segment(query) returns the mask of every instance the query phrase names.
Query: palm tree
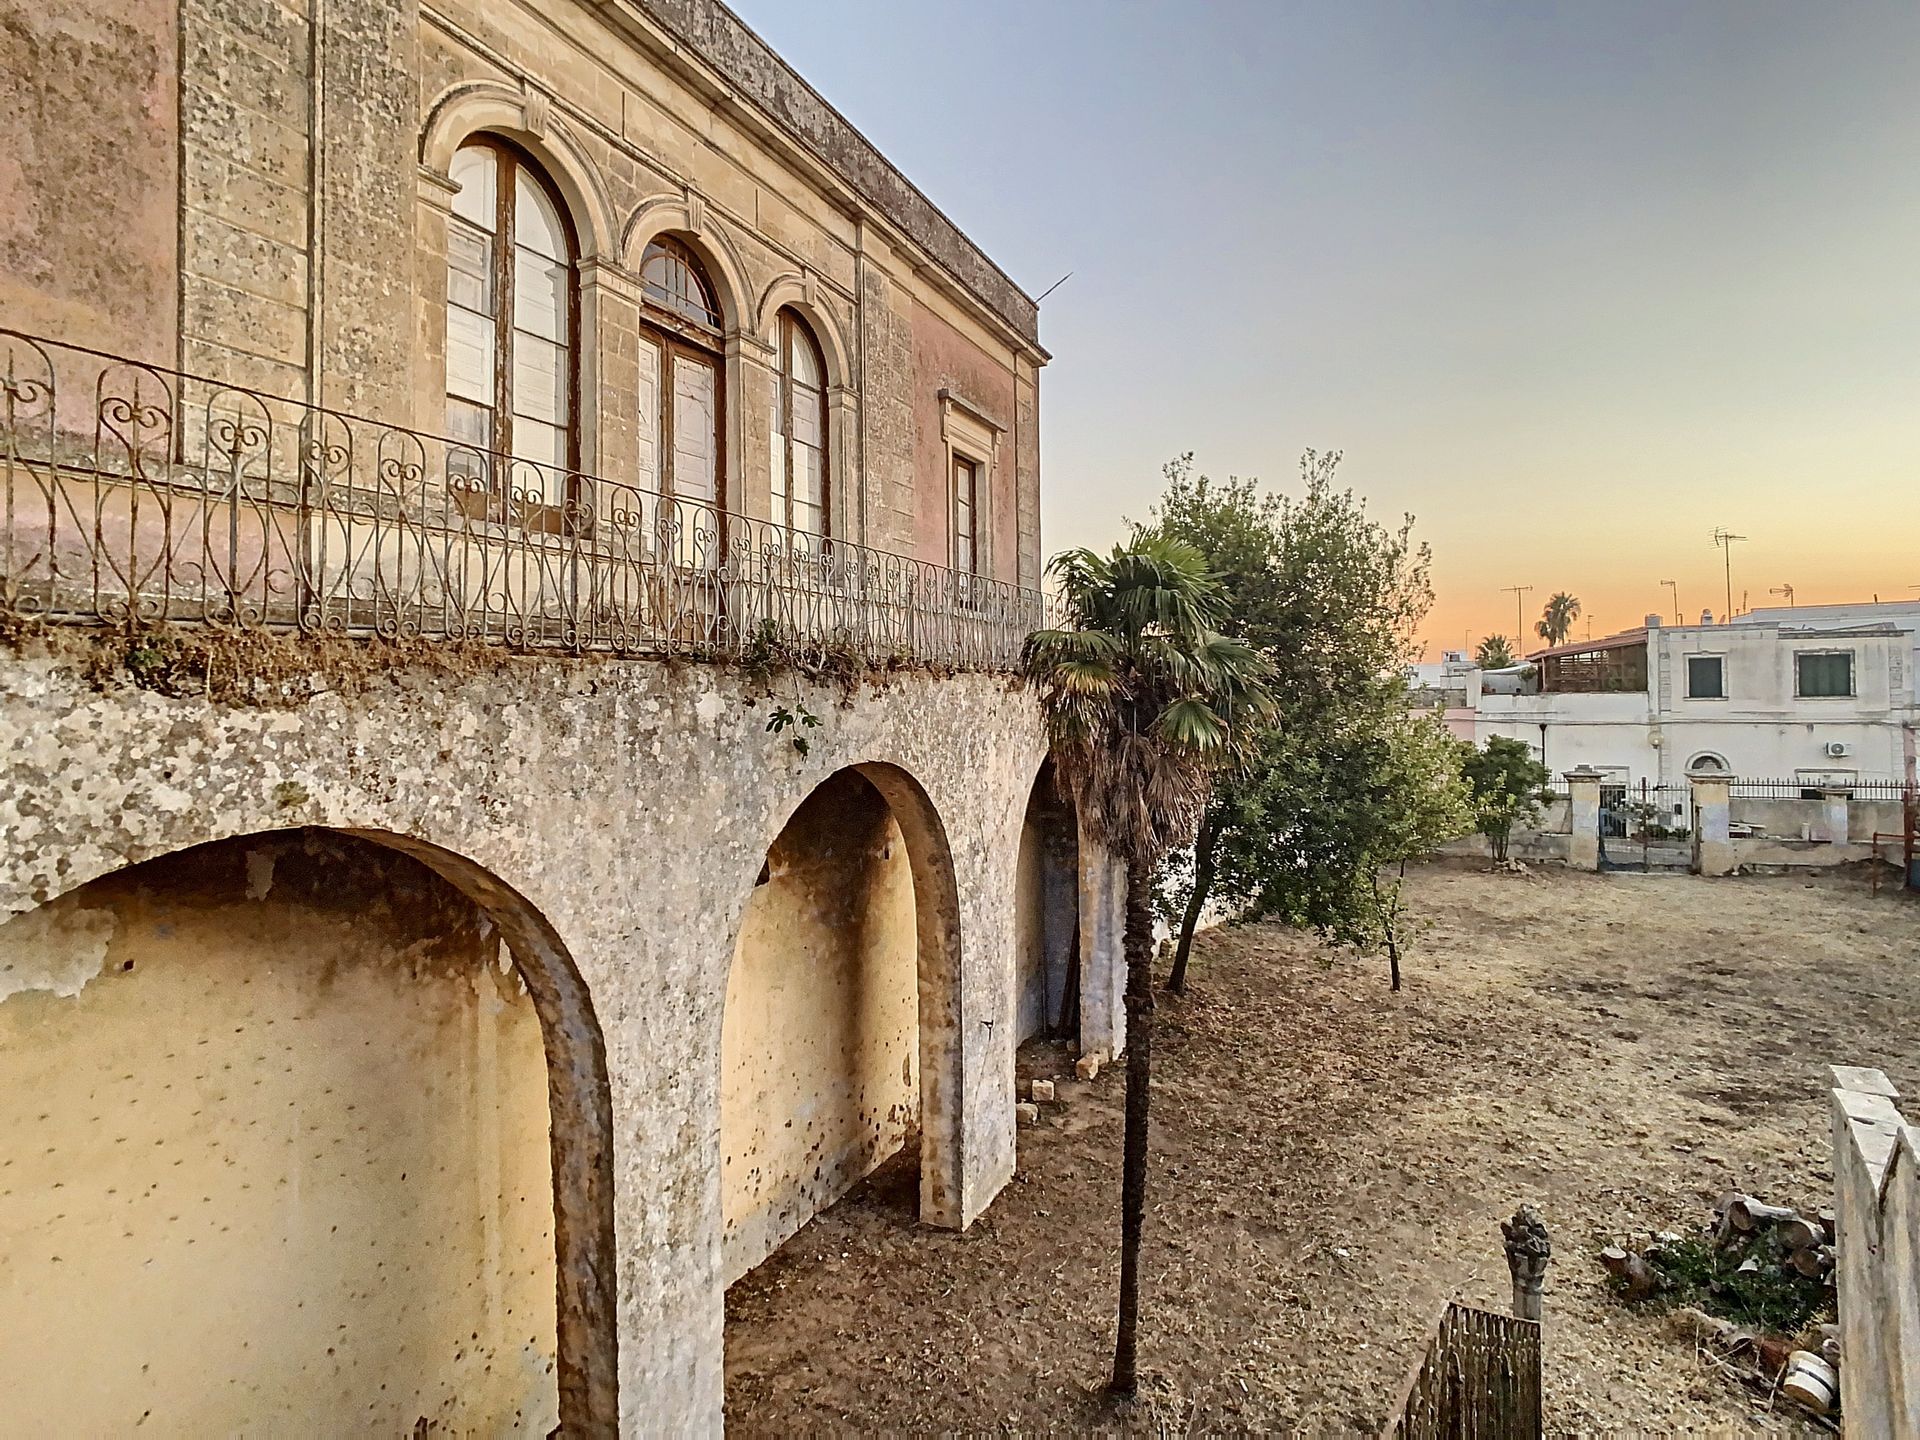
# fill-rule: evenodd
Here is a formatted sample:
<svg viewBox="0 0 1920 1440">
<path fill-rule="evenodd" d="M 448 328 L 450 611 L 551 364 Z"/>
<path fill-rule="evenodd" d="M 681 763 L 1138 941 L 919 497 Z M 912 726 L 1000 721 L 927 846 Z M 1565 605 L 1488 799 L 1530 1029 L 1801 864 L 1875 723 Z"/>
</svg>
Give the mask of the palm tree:
<svg viewBox="0 0 1920 1440">
<path fill-rule="evenodd" d="M 1581 613 L 1581 602 L 1569 592 L 1556 592 L 1544 606 L 1542 619 L 1536 623 L 1536 632 L 1549 646 L 1560 645 L 1570 635 L 1574 621 Z"/>
<path fill-rule="evenodd" d="M 1062 553 L 1049 563 L 1071 628 L 1037 631 L 1026 643 L 1025 670 L 1040 692 L 1055 768 L 1088 834 L 1125 862 L 1128 877 L 1123 941 L 1126 961 L 1127 1075 L 1123 1167 L 1120 1307 L 1111 1391 L 1124 1396 L 1135 1394 L 1140 1247 L 1145 1211 L 1153 1002 L 1151 970 L 1152 898 L 1158 865 L 1166 851 L 1190 838 L 1206 803 L 1211 772 L 1236 758 L 1242 721 L 1269 708 L 1264 664 L 1250 648 L 1213 630 L 1224 608 L 1220 591 L 1199 552 L 1183 542 L 1143 536 L 1103 557 L 1085 548 Z"/>
<path fill-rule="evenodd" d="M 1475 661 L 1482 669 L 1499 669 L 1512 666 L 1517 662 L 1510 641 L 1503 635 L 1494 634 L 1482 639 L 1475 651 Z"/>
</svg>

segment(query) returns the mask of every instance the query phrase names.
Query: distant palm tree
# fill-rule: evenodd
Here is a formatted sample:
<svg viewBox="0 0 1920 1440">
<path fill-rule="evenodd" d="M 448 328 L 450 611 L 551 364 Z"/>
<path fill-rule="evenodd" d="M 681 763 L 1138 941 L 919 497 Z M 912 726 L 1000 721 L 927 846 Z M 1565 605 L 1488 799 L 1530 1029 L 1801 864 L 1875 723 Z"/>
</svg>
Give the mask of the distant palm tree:
<svg viewBox="0 0 1920 1440">
<path fill-rule="evenodd" d="M 1503 635 L 1494 634 L 1482 639 L 1475 651 L 1475 661 L 1482 669 L 1497 669 L 1509 667 L 1517 663 L 1510 640 Z"/>
<path fill-rule="evenodd" d="M 1127 1073 L 1123 1160 L 1120 1307 L 1111 1390 L 1122 1396 L 1135 1394 L 1140 1247 L 1145 1205 L 1153 1001 L 1151 969 L 1152 902 L 1158 865 L 1169 848 L 1189 841 L 1206 803 L 1211 773 L 1236 760 L 1243 742 L 1241 722 L 1270 710 L 1265 664 L 1248 646 L 1217 634 L 1224 596 L 1200 553 L 1183 542 L 1149 536 L 1102 556 L 1084 548 L 1063 553 L 1050 563 L 1071 628 L 1039 631 L 1027 640 L 1024 669 L 1038 687 L 1056 771 L 1076 805 L 1081 825 L 1127 865 L 1124 933 Z"/>
<path fill-rule="evenodd" d="M 1556 592 L 1545 605 L 1542 619 L 1535 625 L 1536 632 L 1550 646 L 1562 644 L 1571 633 L 1574 620 L 1582 613 L 1578 598 L 1567 592 Z"/>
</svg>

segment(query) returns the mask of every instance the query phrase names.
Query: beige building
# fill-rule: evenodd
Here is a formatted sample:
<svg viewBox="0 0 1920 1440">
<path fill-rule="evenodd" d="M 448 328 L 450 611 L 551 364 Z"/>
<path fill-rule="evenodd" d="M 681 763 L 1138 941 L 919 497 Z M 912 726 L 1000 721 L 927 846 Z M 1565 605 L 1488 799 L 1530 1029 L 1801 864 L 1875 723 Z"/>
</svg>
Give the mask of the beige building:
<svg viewBox="0 0 1920 1440">
<path fill-rule="evenodd" d="M 27 1432 L 678 1432 L 719 1426 L 726 1287 L 891 1155 L 918 1143 L 922 1221 L 968 1226 L 1014 1171 L 1013 1046 L 1063 1024 L 1093 1051 L 1121 1045 L 1113 873 L 1051 791 L 1036 706 L 1007 676 L 1041 614 L 1036 303 L 716 0 L 0 0 L 0 108 L 11 148 L 0 191 L 0 1311 L 33 1318 L 0 1351 L 8 1420 Z"/>
</svg>

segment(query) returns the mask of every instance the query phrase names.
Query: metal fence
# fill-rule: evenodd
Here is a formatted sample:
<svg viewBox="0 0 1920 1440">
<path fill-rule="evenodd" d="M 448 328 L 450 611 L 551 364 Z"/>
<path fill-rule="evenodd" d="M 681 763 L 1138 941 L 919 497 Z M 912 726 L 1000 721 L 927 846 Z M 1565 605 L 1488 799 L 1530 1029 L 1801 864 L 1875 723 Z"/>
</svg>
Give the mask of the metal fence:
<svg viewBox="0 0 1920 1440">
<path fill-rule="evenodd" d="M 1909 788 L 1900 780 L 1852 780 L 1827 782 L 1802 776 L 1776 778 L 1735 778 L 1729 784 L 1731 798 L 1776 799 L 1821 799 L 1824 788 L 1846 790 L 1853 799 L 1862 801 L 1877 800 L 1901 801 Z"/>
<path fill-rule="evenodd" d="M 1423 1357 L 1407 1379 L 1400 1404 L 1382 1432 L 1383 1440 L 1439 1440 L 1473 1436 L 1473 1440 L 1515 1440 L 1542 1435 L 1542 1366 L 1539 1323 L 1449 1302 Z"/>
<path fill-rule="evenodd" d="M 263 626 L 346 634 L 437 637 L 572 651 L 737 656 L 760 644 L 968 669 L 1011 670 L 1029 633 L 1045 622 L 1042 592 L 623 484 L 0 328 L 0 608 L 59 622 L 175 621 Z"/>
</svg>

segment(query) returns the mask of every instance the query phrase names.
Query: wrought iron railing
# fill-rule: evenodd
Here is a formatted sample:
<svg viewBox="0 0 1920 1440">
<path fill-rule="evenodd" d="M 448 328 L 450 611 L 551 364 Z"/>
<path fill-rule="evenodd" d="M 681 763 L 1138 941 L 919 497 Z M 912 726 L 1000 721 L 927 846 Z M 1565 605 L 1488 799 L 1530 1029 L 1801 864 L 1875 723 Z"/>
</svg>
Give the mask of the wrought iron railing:
<svg viewBox="0 0 1920 1440">
<path fill-rule="evenodd" d="M 61 622 L 169 620 L 365 635 L 459 639 L 581 652 L 739 657 L 761 647 L 978 670 L 1013 669 L 1027 634 L 1045 622 L 1042 592 L 627 485 L 0 328 L 0 608 Z"/>
</svg>

